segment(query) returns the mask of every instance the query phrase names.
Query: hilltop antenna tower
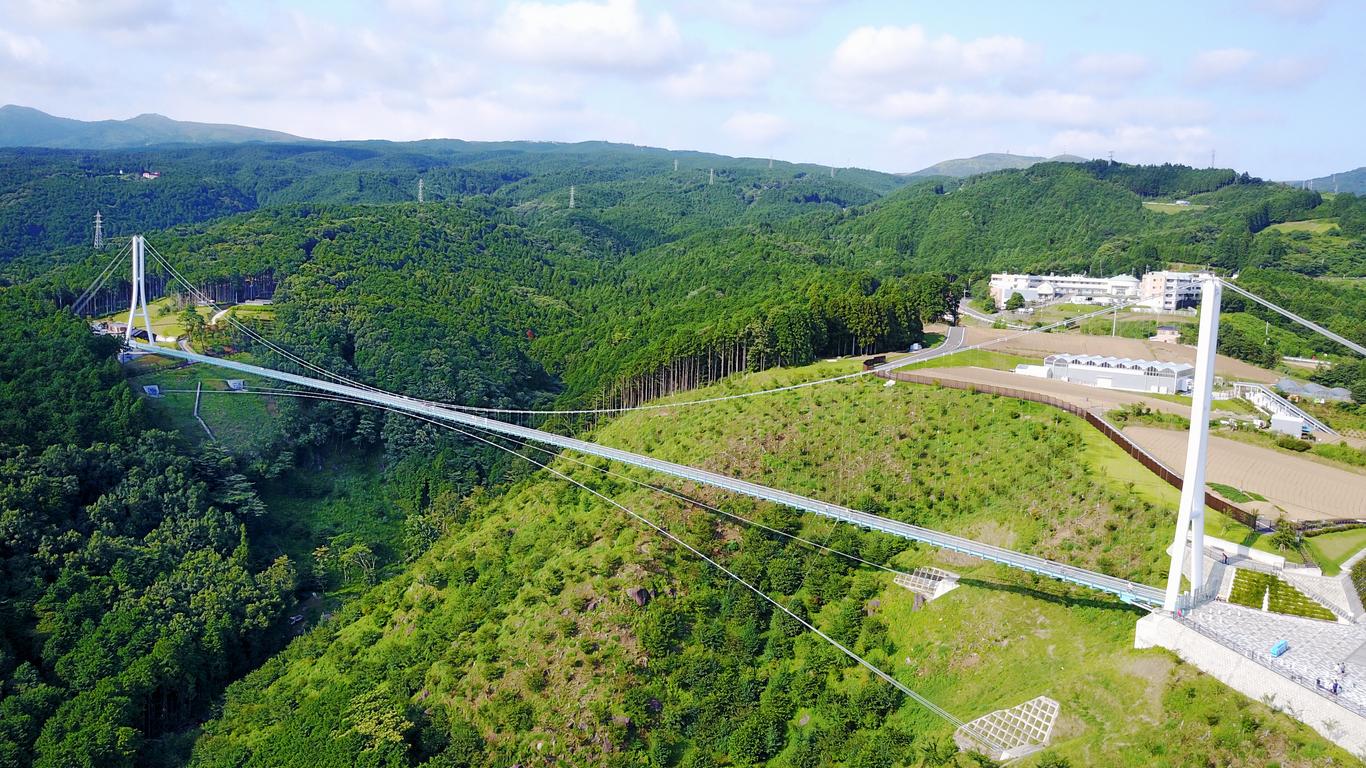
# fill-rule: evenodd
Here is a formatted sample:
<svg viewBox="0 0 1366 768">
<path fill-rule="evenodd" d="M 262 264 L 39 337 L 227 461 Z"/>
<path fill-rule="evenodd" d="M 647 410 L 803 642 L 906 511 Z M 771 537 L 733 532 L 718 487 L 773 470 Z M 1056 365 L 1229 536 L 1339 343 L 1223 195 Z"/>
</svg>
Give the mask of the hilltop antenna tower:
<svg viewBox="0 0 1366 768">
<path fill-rule="evenodd" d="M 1211 148 L 1210 157 L 1210 168 L 1214 168 L 1216 160 L 1216 150 Z"/>
<path fill-rule="evenodd" d="M 1108 162 L 1111 164 L 1115 163 L 1113 158 L 1114 154 L 1113 150 L 1109 150 L 1111 151 L 1108 151 Z"/>
<path fill-rule="evenodd" d="M 768 161 L 768 169 L 771 170 L 773 169 L 773 158 L 769 158 Z"/>
<path fill-rule="evenodd" d="M 423 178 L 419 176 L 417 191 L 417 202 L 421 205 L 424 201 L 424 195 L 425 183 Z"/>
<path fill-rule="evenodd" d="M 94 231 L 93 246 L 95 250 L 102 250 L 104 244 L 104 240 L 102 224 L 102 214 L 97 210 L 94 219 Z"/>
<path fill-rule="evenodd" d="M 673 161 L 673 170 L 676 174 L 677 172 L 679 163 L 677 158 L 676 157 Z"/>
<path fill-rule="evenodd" d="M 575 207 L 575 186 L 571 185 L 569 192 L 569 208 L 572 209 Z"/>
<path fill-rule="evenodd" d="M 714 167 L 709 170 L 709 179 L 708 184 L 710 185 L 714 184 L 714 180 L 715 176 Z"/>
</svg>

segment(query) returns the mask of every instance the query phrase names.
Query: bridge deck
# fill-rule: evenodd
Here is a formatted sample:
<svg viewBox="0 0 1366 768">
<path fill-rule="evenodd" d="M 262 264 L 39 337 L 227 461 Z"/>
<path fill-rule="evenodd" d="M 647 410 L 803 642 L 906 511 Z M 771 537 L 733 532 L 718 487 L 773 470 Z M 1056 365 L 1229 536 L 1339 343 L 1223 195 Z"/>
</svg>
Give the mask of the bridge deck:
<svg viewBox="0 0 1366 768">
<path fill-rule="evenodd" d="M 1116 595 L 1126 602 L 1152 607 L 1161 606 L 1165 594 L 1160 589 L 989 544 L 885 518 L 735 478 L 539 430 L 515 425 L 393 394 L 374 391 L 174 349 L 132 341 L 131 348 L 283 381 L 447 422 L 467 426 L 586 453 L 839 520 L 1018 569 Z"/>
</svg>

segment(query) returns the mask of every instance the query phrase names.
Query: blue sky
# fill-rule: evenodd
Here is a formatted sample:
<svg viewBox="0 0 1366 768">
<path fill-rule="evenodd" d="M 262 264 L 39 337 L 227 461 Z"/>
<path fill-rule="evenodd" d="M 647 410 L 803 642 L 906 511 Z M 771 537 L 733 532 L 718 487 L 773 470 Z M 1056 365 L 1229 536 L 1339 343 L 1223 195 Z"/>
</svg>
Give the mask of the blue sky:
<svg viewBox="0 0 1366 768">
<path fill-rule="evenodd" d="M 1041 155 L 1068 153 L 1136 162 L 1211 162 L 1275 179 L 1312 177 L 1366 165 L 1361 132 L 1366 110 L 1366 58 L 1358 48 L 1366 22 L 1366 5 L 1348 0 L 1215 0 L 1126 4 L 837 0 L 609 0 L 298 2 L 216 4 L 181 0 L 0 0 L 0 99 L 82 119 L 122 118 L 153 111 L 180 119 L 255 125 L 317 138 L 609 140 L 894 171 L 914 170 L 943 159 L 997 151 Z"/>
</svg>

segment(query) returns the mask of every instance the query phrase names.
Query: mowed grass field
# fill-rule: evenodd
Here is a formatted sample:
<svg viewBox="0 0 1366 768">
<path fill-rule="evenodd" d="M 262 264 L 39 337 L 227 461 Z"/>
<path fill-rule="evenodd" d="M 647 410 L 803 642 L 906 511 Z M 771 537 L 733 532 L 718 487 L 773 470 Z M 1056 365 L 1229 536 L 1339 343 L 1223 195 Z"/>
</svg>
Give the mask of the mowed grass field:
<svg viewBox="0 0 1366 768">
<path fill-rule="evenodd" d="M 1350 530 L 1328 533 L 1305 538 L 1305 544 L 1327 577 L 1340 574 L 1342 564 L 1354 555 L 1366 548 L 1366 527 Z"/>
<path fill-rule="evenodd" d="M 1284 232 L 1295 232 L 1299 231 L 1322 234 L 1338 226 L 1337 219 L 1333 218 L 1317 219 L 1286 222 L 1270 225 L 1268 229 Z"/>
<path fill-rule="evenodd" d="M 227 450 L 245 455 L 267 445 L 278 428 L 275 418 L 279 411 L 277 402 L 271 398 L 258 395 L 231 392 L 226 382 L 228 377 L 244 379 L 247 387 L 278 386 L 275 382 L 227 372 L 222 369 L 198 364 L 183 366 L 178 361 L 149 355 L 138 359 L 132 366 L 130 384 L 146 401 L 146 406 L 158 423 L 172 426 L 194 445 L 209 438 L 194 416 L 195 388 L 201 385 L 200 416 L 212 431 L 215 439 Z M 158 385 L 165 393 L 160 397 L 146 397 L 143 385 Z M 249 354 L 240 354 L 230 358 L 250 363 L 254 361 Z"/>
<path fill-rule="evenodd" d="M 1210 206 L 1201 204 L 1178 205 L 1171 202 L 1164 202 L 1144 201 L 1142 204 L 1144 208 L 1157 212 L 1167 214 L 1176 214 L 1180 213 L 1206 210 Z"/>
</svg>

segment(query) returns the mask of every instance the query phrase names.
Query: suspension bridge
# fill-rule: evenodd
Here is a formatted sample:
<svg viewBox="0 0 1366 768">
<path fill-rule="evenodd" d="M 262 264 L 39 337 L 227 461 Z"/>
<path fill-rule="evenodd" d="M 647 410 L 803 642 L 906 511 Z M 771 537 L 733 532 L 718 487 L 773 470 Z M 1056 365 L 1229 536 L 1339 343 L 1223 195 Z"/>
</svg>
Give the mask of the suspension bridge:
<svg viewBox="0 0 1366 768">
<path fill-rule="evenodd" d="M 1165 589 L 1136 582 L 984 542 L 915 525 L 722 474 L 494 418 L 516 414 L 579 414 L 680 407 L 807 387 L 882 372 L 1007 340 L 1010 336 L 966 347 L 961 327 L 951 329 L 942 345 L 858 372 L 766 390 L 674 403 L 660 403 L 613 409 L 545 410 L 484 408 L 435 402 L 390 392 L 346 378 L 292 354 L 237 323 L 229 314 L 227 319 L 284 358 L 318 375 L 312 376 L 203 355 L 184 348 L 174 349 L 156 345 L 147 315 L 144 273 L 148 253 L 195 295 L 196 288 L 138 235 L 125 251 L 132 255 L 133 285 L 124 342 L 129 349 L 206 365 L 301 387 L 325 399 L 367 405 L 449 427 L 471 439 L 509 451 L 513 450 L 487 438 L 494 436 L 593 456 L 880 532 L 1106 594 L 1154 613 L 1173 614 L 1208 598 L 1203 562 L 1203 489 L 1220 291 L 1225 282 L 1213 277 L 1202 285 L 1202 311 L 1195 371 L 1190 438 L 1168 583 Z M 994 726 L 962 722 L 828 636 L 768 595 L 657 524 L 544 463 L 519 454 L 524 459 L 599 496 L 716 567 L 789 614 L 862 665 L 1001 755 L 1012 747 L 988 732 Z M 1246 292 L 1235 290 L 1364 354 L 1366 349 Z M 1108 308 L 1021 333 L 1034 333 L 1116 310 Z M 149 342 L 134 339 L 135 320 L 142 319 Z M 1189 591 L 1182 593 L 1183 575 L 1189 575 Z"/>
</svg>

